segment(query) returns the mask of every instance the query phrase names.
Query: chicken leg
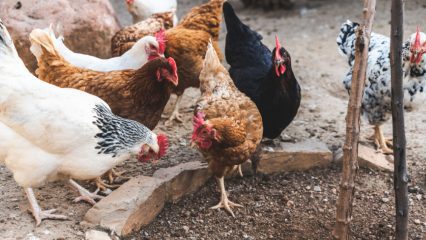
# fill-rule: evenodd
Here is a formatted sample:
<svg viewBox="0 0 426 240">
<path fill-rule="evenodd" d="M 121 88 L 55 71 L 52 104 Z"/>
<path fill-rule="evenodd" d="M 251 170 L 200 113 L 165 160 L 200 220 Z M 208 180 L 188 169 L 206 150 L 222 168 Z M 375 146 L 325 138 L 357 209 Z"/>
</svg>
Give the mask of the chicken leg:
<svg viewBox="0 0 426 240">
<path fill-rule="evenodd" d="M 45 210 L 41 210 L 40 206 L 39 206 L 33 191 L 32 188 L 25 188 L 25 192 L 30 204 L 31 208 L 32 215 L 33 215 L 36 221 L 36 226 L 39 226 L 42 220 L 45 219 L 53 219 L 64 220 L 69 219 L 64 215 L 60 215 L 52 214 L 57 211 L 56 210 L 56 209 Z"/>
<path fill-rule="evenodd" d="M 379 125 L 375 125 L 377 126 L 374 126 L 374 139 L 375 143 L 378 148 L 378 150 L 385 154 L 392 154 L 393 152 L 393 151 L 388 145 L 392 146 L 392 142 L 386 139 L 385 138 L 382 131 L 381 132 L 381 128 Z"/>
<path fill-rule="evenodd" d="M 75 202 L 85 201 L 93 205 L 97 204 L 95 200 L 101 199 L 104 197 L 97 194 L 99 192 L 99 188 L 94 192 L 93 193 L 81 186 L 76 182 L 74 180 L 70 179 L 69 181 L 72 186 L 77 189 L 80 194 L 80 196 L 74 199 L 74 203 Z"/>
<path fill-rule="evenodd" d="M 182 99 L 182 95 L 178 95 L 176 101 L 173 112 L 172 113 L 168 120 L 165 123 L 166 126 L 171 126 L 173 125 L 173 121 L 175 120 L 181 123 L 183 122 L 182 115 L 179 113 L 180 103 Z"/>
<path fill-rule="evenodd" d="M 236 217 L 235 216 L 232 210 L 233 207 L 243 207 L 242 205 L 234 203 L 228 199 L 224 184 L 224 177 L 220 177 L 222 178 L 217 178 L 221 193 L 221 199 L 219 203 L 211 208 L 212 209 L 216 209 L 223 208 L 227 211 L 234 217 Z"/>
</svg>

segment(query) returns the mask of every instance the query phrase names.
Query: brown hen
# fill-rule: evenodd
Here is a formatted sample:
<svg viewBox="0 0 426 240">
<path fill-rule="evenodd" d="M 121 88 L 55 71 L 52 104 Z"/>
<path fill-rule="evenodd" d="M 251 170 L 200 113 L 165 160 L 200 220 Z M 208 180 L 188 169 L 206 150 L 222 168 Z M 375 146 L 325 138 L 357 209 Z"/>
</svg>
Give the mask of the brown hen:
<svg viewBox="0 0 426 240">
<path fill-rule="evenodd" d="M 205 57 L 203 68 L 200 75 L 200 84 L 201 96 L 197 103 L 193 120 L 194 130 L 192 136 L 192 144 L 197 146 L 204 156 L 209 164 L 209 168 L 218 180 L 221 192 L 221 199 L 218 205 L 212 207 L 213 209 L 220 208 L 224 208 L 234 217 L 231 207 L 241 207 L 241 205 L 229 201 L 224 186 L 224 176 L 231 171 L 237 166 L 245 162 L 255 154 L 258 146 L 262 138 L 263 130 L 262 118 L 255 104 L 246 96 L 236 88 L 228 72 L 221 63 L 212 46 L 210 44 Z"/>
<path fill-rule="evenodd" d="M 163 29 L 169 29 L 173 27 L 173 20 L 174 12 L 166 12 L 164 13 L 160 13 L 154 14 L 150 17 L 142 21 L 132 25 L 123 28 L 115 34 L 111 40 L 111 51 L 113 56 L 119 56 L 127 51 L 140 39 L 144 36 L 153 35 L 159 31 Z"/>
<path fill-rule="evenodd" d="M 177 26 L 166 31 L 167 46 L 164 55 L 175 58 L 179 71 L 179 84 L 174 92 L 178 97 L 174 110 L 167 123 L 169 126 L 173 120 L 183 121 L 179 113 L 179 104 L 185 89 L 192 87 L 199 87 L 199 75 L 201 71 L 203 61 L 209 39 L 213 39 L 213 45 L 222 60 L 222 56 L 217 43 L 219 34 L 221 19 L 222 21 L 222 7 L 224 0 L 211 0 L 210 2 L 193 8 L 182 20 Z M 114 52 L 120 51 L 120 55 L 129 49 L 135 41 L 146 35 L 135 33 L 127 32 L 129 42 L 111 43 L 116 47 L 111 50 Z M 126 44 L 127 47 L 122 46 Z M 115 49 L 120 48 L 120 50 Z"/>
</svg>

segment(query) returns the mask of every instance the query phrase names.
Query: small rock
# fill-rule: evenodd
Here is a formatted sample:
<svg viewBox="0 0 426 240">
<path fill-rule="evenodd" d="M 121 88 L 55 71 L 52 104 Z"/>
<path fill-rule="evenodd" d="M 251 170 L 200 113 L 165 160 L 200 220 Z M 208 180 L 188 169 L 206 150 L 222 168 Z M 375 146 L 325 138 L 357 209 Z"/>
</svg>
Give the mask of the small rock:
<svg viewBox="0 0 426 240">
<path fill-rule="evenodd" d="M 332 162 L 332 152 L 330 151 L 325 143 L 314 140 L 308 140 L 308 141 L 296 143 L 291 143 L 281 142 L 278 147 L 271 148 L 263 146 L 262 149 L 261 158 L 258 164 L 258 173 L 268 174 L 281 172 L 298 171 L 306 170 L 317 167 L 324 167 L 329 166 Z"/>
<path fill-rule="evenodd" d="M 288 205 L 286 206 L 290 208 L 294 206 L 294 202 L 290 200 L 288 201 L 287 201 L 286 205 Z"/>
<path fill-rule="evenodd" d="M 420 225 L 421 223 L 422 222 L 418 219 L 415 219 L 414 222 L 416 225 Z"/>
<path fill-rule="evenodd" d="M 306 186 L 306 190 L 310 190 L 312 188 L 310 186 Z"/>
<path fill-rule="evenodd" d="M 386 203 L 390 201 L 390 199 L 388 198 L 382 198 L 382 200 L 381 198 L 382 202 Z"/>
<path fill-rule="evenodd" d="M 86 232 L 85 237 L 86 240 L 111 240 L 111 239 L 107 233 L 105 232 L 94 230 L 90 230 Z"/>
<path fill-rule="evenodd" d="M 378 153 L 375 149 L 360 144 L 358 150 L 358 159 L 360 167 L 368 168 L 378 170 L 380 171 L 393 172 L 394 167 L 393 166 L 393 160 L 392 156 L 386 156 L 381 153 Z M 335 156 L 335 162 L 339 164 L 342 164 L 343 160 L 343 153 L 341 149 L 334 154 Z M 371 175 L 372 173 L 373 172 L 368 173 Z"/>
<path fill-rule="evenodd" d="M 184 226 L 182 227 L 186 234 L 187 233 L 189 232 L 189 227 L 188 226 Z"/>
<path fill-rule="evenodd" d="M 314 186 L 314 191 L 317 192 L 321 192 L 321 190 L 320 186 Z"/>
<path fill-rule="evenodd" d="M 422 195 L 421 194 L 417 194 L 416 197 L 417 200 L 420 201 L 422 200 Z"/>
<path fill-rule="evenodd" d="M 334 188 L 331 190 L 334 195 L 338 194 L 337 193 L 337 190 Z"/>
</svg>

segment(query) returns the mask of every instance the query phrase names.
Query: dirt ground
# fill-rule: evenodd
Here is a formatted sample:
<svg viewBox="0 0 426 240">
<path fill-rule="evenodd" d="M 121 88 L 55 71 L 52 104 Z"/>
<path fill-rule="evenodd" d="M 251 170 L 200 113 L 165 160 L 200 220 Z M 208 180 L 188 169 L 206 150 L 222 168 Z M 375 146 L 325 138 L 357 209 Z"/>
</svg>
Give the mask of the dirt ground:
<svg viewBox="0 0 426 240">
<path fill-rule="evenodd" d="M 226 185 L 231 199 L 246 206 L 235 211 L 236 219 L 222 211 L 210 210 L 210 206 L 216 204 L 219 199 L 215 181 L 211 181 L 197 193 L 176 204 L 169 204 L 152 224 L 128 239 L 331 239 L 330 233 L 335 221 L 335 204 L 339 190 L 340 168 L 336 167 L 330 169 L 314 170 L 302 173 L 290 173 L 268 176 L 236 178 L 227 180 Z M 237 13 L 242 20 L 264 36 L 264 43 L 272 48 L 274 44 L 274 35 L 278 34 L 284 47 L 291 53 L 293 69 L 301 85 L 303 93 L 302 105 L 296 119 L 283 134 L 283 138 L 295 142 L 312 138 L 324 141 L 332 151 L 339 149 L 343 144 L 345 129 L 345 118 L 348 96 L 342 85 L 341 81 L 347 70 L 346 60 L 338 54 L 335 40 L 341 24 L 345 19 L 360 20 L 363 1 L 337 0 L 296 0 L 296 7 L 292 10 L 281 10 L 266 12 L 256 9 L 244 9 L 237 0 L 233 0 Z M 27 212 L 28 204 L 23 191 L 14 181 L 11 173 L 1 164 L 0 169 L 0 239 L 83 239 L 86 228 L 79 224 L 88 208 L 88 204 L 71 202 L 77 193 L 64 183 L 53 183 L 36 190 L 40 205 L 44 208 L 55 208 L 71 217 L 68 221 L 45 220 L 39 228 L 34 228 L 34 220 Z M 356 193 L 352 229 L 355 239 L 393 239 L 394 212 L 393 175 L 362 169 L 356 182 Z M 406 114 L 407 149 L 410 178 L 410 239 L 426 240 L 426 164 L 425 157 L 426 107 Z M 161 121 L 157 130 L 166 132 L 172 140 L 168 156 L 155 165 L 143 165 L 130 160 L 118 168 L 129 171 L 125 175 L 132 176 L 142 174 L 150 176 L 156 169 L 203 158 L 187 145 L 192 127 L 190 121 L 193 104 L 200 92 L 194 88 L 185 93 L 182 110 L 185 114 L 185 122 L 168 129 Z M 406 1 L 405 36 L 414 32 L 417 25 L 426 30 L 426 4 L 421 0 Z M 389 35 L 390 1 L 378 0 L 374 31 Z M 198 0 L 179 0 L 178 13 L 180 17 L 193 6 L 206 1 Z M 130 18 L 124 9 L 123 0 L 113 0 L 123 25 L 129 24 Z M 363 144 L 372 145 L 365 138 L 373 133 L 371 127 L 363 121 L 361 139 Z M 385 134 L 391 137 L 391 126 L 389 122 L 385 127 Z M 225 33 L 223 28 L 220 40 L 223 49 Z M 93 189 L 93 185 L 87 182 L 86 186 Z"/>
</svg>

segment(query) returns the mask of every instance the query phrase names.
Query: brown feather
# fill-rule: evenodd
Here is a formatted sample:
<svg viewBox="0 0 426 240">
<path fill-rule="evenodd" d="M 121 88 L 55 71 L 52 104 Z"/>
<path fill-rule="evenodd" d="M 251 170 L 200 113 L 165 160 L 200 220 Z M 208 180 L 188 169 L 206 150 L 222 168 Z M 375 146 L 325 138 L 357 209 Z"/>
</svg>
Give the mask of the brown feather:
<svg viewBox="0 0 426 240">
<path fill-rule="evenodd" d="M 168 81 L 161 82 L 157 80 L 156 73 L 160 67 L 172 71 L 166 58 L 157 58 L 148 62 L 138 70 L 127 70 L 121 71 L 101 72 L 75 67 L 70 64 L 54 51 L 47 51 L 45 45 L 49 45 L 41 39 L 39 39 L 42 44 L 42 53 L 38 60 L 38 68 L 36 72 L 39 78 L 51 84 L 61 87 L 78 89 L 89 93 L 99 97 L 108 103 L 114 113 L 122 117 L 138 121 L 151 129 L 155 127 L 161 118 L 161 115 L 173 89 L 174 85 Z M 34 42 L 38 40 L 30 39 Z"/>
<path fill-rule="evenodd" d="M 123 54 L 131 48 L 134 44 L 138 40 L 145 36 L 153 35 L 162 29 L 169 29 L 173 27 L 173 12 L 166 12 L 164 13 L 160 13 L 154 14 L 149 18 L 135 24 L 123 28 L 115 34 L 111 40 L 111 51 L 113 56 L 119 56 Z"/>
<path fill-rule="evenodd" d="M 201 151 L 209 163 L 209 167 L 216 177 L 223 177 L 229 169 L 246 161 L 254 154 L 261 140 L 263 132 L 262 118 L 255 104 L 245 95 L 236 88 L 228 72 L 223 66 L 213 49 L 208 49 L 200 77 L 200 89 L 202 94 L 200 98 L 197 102 L 195 113 L 201 112 L 205 114 L 206 123 L 218 132 L 219 139 L 213 143 L 210 149 Z"/>
<path fill-rule="evenodd" d="M 207 49 L 207 44 L 211 38 L 215 48 L 221 59 L 224 58 L 218 46 L 218 40 L 220 25 L 222 18 L 222 5 L 225 0 L 211 0 L 210 2 L 193 8 L 175 28 L 168 29 L 166 32 L 166 48 L 165 55 L 169 57 L 173 57 L 177 63 L 179 79 L 179 86 L 173 91 L 178 95 L 182 95 L 185 89 L 191 87 L 199 87 L 199 75 L 201 71 L 204 55 Z M 134 42 L 147 35 L 145 34 L 134 34 L 132 37 Z M 115 48 L 125 49 L 129 46 L 123 47 L 124 42 L 114 44 Z M 120 51 L 120 55 L 125 52 Z"/>
</svg>

